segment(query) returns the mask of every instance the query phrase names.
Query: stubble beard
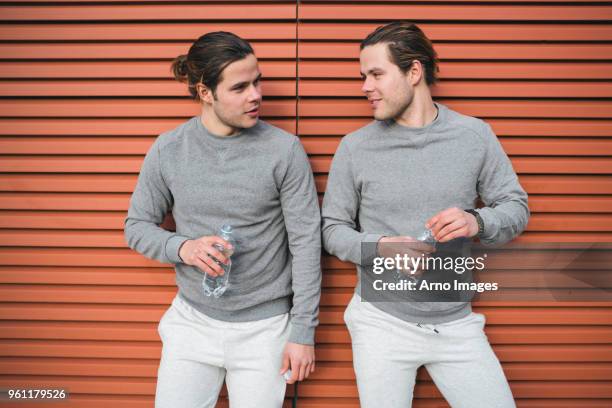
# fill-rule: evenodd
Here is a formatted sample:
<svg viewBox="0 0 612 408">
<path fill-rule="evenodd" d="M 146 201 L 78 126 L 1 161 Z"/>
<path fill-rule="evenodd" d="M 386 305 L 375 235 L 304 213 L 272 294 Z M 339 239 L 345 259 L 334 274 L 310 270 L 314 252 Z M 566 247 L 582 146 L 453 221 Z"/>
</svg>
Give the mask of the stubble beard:
<svg viewBox="0 0 612 408">
<path fill-rule="evenodd" d="M 405 111 L 409 108 L 413 101 L 414 94 L 409 92 L 406 94 L 401 96 L 394 100 L 386 100 L 384 104 L 388 107 L 386 112 L 382 112 L 374 115 L 377 120 L 388 120 L 393 119 L 395 120 L 399 117 L 403 115 Z"/>
<path fill-rule="evenodd" d="M 215 112 L 218 118 L 227 126 L 240 130 L 252 127 L 257 123 L 257 119 L 251 124 L 247 122 L 244 118 L 240 116 L 233 118 L 228 117 L 223 111 L 216 109 L 215 108 Z"/>
</svg>

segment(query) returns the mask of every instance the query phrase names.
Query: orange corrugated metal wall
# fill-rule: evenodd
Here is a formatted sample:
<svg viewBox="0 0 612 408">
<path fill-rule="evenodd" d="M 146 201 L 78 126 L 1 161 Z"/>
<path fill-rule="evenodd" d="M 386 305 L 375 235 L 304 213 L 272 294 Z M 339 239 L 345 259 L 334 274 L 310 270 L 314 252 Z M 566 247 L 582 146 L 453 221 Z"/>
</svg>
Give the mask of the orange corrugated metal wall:
<svg viewBox="0 0 612 408">
<path fill-rule="evenodd" d="M 310 156 L 319 192 L 323 193 L 331 159 L 341 136 L 370 121 L 370 110 L 359 93 L 358 41 L 379 24 L 400 18 L 418 22 L 434 42 L 442 61 L 435 98 L 457 110 L 491 122 L 530 195 L 532 219 L 522 241 L 612 241 L 612 24 L 612 2 L 569 2 L 453 1 L 235 1 L 131 2 L 116 0 L 54 2 L 39 0 L 24 3 L 0 1 L 0 387 L 15 386 L 68 388 L 72 394 L 67 407 L 152 407 L 160 347 L 155 325 L 175 293 L 173 270 L 126 249 L 122 232 L 123 220 L 144 154 L 156 136 L 199 111 L 182 86 L 170 79 L 169 62 L 203 32 L 222 29 L 236 32 L 253 43 L 264 75 L 264 119 L 299 135 Z M 607 407 L 612 405 L 612 303 L 496 303 L 475 304 L 488 318 L 487 333 L 509 379 L 519 407 Z M 356 278 L 352 266 L 325 255 L 320 327 L 317 334 L 317 373 L 299 387 L 300 407 L 352 407 L 358 405 L 348 335 L 341 318 Z M 424 370 L 416 387 L 415 408 L 447 406 Z"/>
</svg>

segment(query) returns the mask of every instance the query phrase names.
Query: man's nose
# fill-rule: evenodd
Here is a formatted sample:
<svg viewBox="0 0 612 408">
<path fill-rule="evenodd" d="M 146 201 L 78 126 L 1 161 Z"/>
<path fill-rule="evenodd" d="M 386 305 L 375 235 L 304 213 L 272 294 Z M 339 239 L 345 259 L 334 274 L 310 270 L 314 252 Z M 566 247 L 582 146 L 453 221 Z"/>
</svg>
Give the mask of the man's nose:
<svg viewBox="0 0 612 408">
<path fill-rule="evenodd" d="M 370 79 L 366 77 L 363 82 L 361 89 L 362 92 L 367 94 L 367 93 L 372 91 L 373 89 L 372 84 Z"/>
<path fill-rule="evenodd" d="M 261 90 L 259 86 L 255 86 L 253 85 L 250 90 L 249 97 L 249 101 L 256 101 L 261 100 L 262 96 Z"/>
</svg>

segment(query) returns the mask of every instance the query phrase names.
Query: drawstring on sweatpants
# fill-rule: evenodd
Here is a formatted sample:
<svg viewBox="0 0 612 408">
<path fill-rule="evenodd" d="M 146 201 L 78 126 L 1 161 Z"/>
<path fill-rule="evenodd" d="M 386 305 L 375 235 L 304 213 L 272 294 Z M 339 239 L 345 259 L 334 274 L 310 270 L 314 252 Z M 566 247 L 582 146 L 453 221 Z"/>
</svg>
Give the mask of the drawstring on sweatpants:
<svg viewBox="0 0 612 408">
<path fill-rule="evenodd" d="M 417 327 L 430 330 L 436 333 L 437 334 L 439 334 L 439 332 L 434 325 L 417 323 L 416 325 Z"/>
<path fill-rule="evenodd" d="M 292 400 L 292 408 L 297 408 L 298 394 L 298 384 L 297 380 L 294 384 L 294 394 Z"/>
</svg>

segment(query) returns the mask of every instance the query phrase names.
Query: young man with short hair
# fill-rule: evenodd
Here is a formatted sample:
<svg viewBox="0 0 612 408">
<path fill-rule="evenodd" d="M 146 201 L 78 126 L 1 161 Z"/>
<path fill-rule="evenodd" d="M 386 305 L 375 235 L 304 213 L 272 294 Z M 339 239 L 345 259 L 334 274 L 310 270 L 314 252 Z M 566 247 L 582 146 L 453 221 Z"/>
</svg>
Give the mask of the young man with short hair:
<svg viewBox="0 0 612 408">
<path fill-rule="evenodd" d="M 155 405 L 159 408 L 214 407 L 225 379 L 231 407 L 282 407 L 286 387 L 283 375 L 291 369 L 290 383 L 305 379 L 314 369 L 314 337 L 320 294 L 320 218 L 314 180 L 307 156 L 298 138 L 259 119 L 261 104 L 260 70 L 252 48 L 247 42 L 231 33 L 215 32 L 200 37 L 191 47 L 187 55 L 178 56 L 173 63 L 175 78 L 188 84 L 191 95 L 202 104 L 202 113 L 158 137 L 145 157 L 125 223 L 125 235 L 129 246 L 146 256 L 175 266 L 178 294 L 158 325 L 163 347 L 158 377 Z M 206 296 L 202 287 L 203 275 L 220 276 L 228 259 L 217 245 L 233 249 L 228 290 L 220 297 Z M 223 224 L 231 224 L 237 240 L 236 247 L 215 234 Z M 177 232 L 164 231 L 159 225 L 171 209 Z"/>
<path fill-rule="evenodd" d="M 343 138 L 332 163 L 323 204 L 323 240 L 325 249 L 331 254 L 357 265 L 359 279 L 355 294 L 344 315 L 352 340 L 354 366 L 362 408 L 405 408 L 411 406 L 417 368 L 423 364 L 451 407 L 475 408 L 514 407 L 513 397 L 501 367 L 483 331 L 485 316 L 472 312 L 468 301 L 431 302 L 409 301 L 389 296 L 388 301 L 366 302 L 358 294 L 375 279 L 367 269 L 374 257 L 389 253 L 389 244 L 415 243 L 415 237 L 429 229 L 441 247 L 477 237 L 485 244 L 500 244 L 511 240 L 524 230 L 529 216 L 526 193 L 521 186 L 508 158 L 490 127 L 482 120 L 462 115 L 432 100 L 430 88 L 436 81 L 437 57 L 431 43 L 417 26 L 402 21 L 379 27 L 361 43 L 360 63 L 364 92 L 370 103 L 376 120 Z M 433 251 L 419 242 L 411 255 L 416 256 Z M 475 209 L 478 197 L 484 204 L 484 208 Z"/>
</svg>

